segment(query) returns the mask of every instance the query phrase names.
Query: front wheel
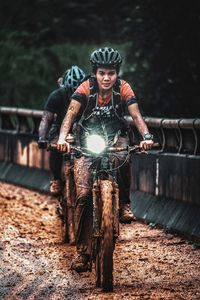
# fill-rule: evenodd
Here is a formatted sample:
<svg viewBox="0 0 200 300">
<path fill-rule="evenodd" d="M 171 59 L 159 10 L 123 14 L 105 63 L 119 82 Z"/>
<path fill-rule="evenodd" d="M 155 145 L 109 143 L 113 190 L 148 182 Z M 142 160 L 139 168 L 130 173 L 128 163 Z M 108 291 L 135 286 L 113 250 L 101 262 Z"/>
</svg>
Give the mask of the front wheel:
<svg viewBox="0 0 200 300">
<path fill-rule="evenodd" d="M 114 238 L 114 230 L 113 201 L 113 186 L 111 181 L 107 180 L 101 180 L 100 185 L 100 191 L 102 203 L 102 209 L 101 232 L 101 236 L 102 234 L 100 245 L 100 252 L 101 286 L 104 292 L 111 292 L 113 289 L 113 264 Z"/>
<path fill-rule="evenodd" d="M 66 231 L 68 231 L 68 241 L 71 245 L 75 245 L 75 222 L 74 218 L 75 200 L 75 195 L 76 195 L 74 179 L 72 166 L 70 162 L 68 162 L 69 164 L 69 166 L 66 162 L 65 171 L 65 185 L 64 194 L 66 209 Z"/>
<path fill-rule="evenodd" d="M 63 190 L 63 193 L 61 199 L 61 212 L 62 210 L 61 216 L 62 214 L 61 221 L 61 228 L 62 242 L 65 243 L 69 243 L 72 245 L 76 244 L 75 243 L 75 223 L 74 216 L 75 196 L 76 195 L 75 186 L 73 172 L 73 166 L 70 161 L 66 161 L 66 163 L 64 167 L 65 183 Z"/>
<path fill-rule="evenodd" d="M 62 242 L 65 243 L 69 243 L 70 240 L 69 235 L 68 221 L 67 214 L 68 210 L 67 212 L 67 205 L 66 200 L 62 194 L 61 202 L 60 200 L 61 208 L 61 232 Z"/>
</svg>

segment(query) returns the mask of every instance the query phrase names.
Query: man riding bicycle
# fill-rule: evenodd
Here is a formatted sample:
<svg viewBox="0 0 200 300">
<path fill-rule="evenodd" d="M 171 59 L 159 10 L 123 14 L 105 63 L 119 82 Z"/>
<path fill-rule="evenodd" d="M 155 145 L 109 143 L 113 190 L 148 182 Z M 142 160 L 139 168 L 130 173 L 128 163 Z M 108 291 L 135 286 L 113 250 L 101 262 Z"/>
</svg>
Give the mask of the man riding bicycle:
<svg viewBox="0 0 200 300">
<path fill-rule="evenodd" d="M 63 76 L 58 79 L 58 83 L 60 87 L 52 92 L 49 96 L 45 104 L 44 109 L 43 115 L 39 127 L 39 137 L 38 144 L 39 148 L 47 148 L 47 141 L 50 142 L 55 143 L 57 142 L 60 129 L 63 119 L 69 106 L 71 96 L 78 86 L 83 80 L 85 77 L 85 73 L 78 66 L 74 65 L 69 69 L 67 69 Z M 50 150 L 49 163 L 50 170 L 54 178 L 50 182 L 50 192 L 55 196 L 60 194 L 62 190 L 63 183 L 62 182 L 62 172 L 63 155 L 57 151 L 53 150 Z"/>
<path fill-rule="evenodd" d="M 74 93 L 67 112 L 62 124 L 58 142 L 57 149 L 61 151 L 65 151 L 71 147 L 66 141 L 66 137 L 75 119 L 79 116 L 79 142 L 81 146 L 85 146 L 85 141 L 88 134 L 95 133 L 102 135 L 107 142 L 108 145 L 122 147 L 128 145 L 127 129 L 123 118 L 126 106 L 135 124 L 143 139 L 140 143 L 141 147 L 146 150 L 150 149 L 153 144 L 153 137 L 150 133 L 140 113 L 135 95 L 129 84 L 124 80 L 120 79 L 118 75 L 122 61 L 120 53 L 112 48 L 106 47 L 94 51 L 91 55 L 90 60 L 92 66 L 93 76 L 81 84 Z M 76 185 L 76 209 L 75 213 L 77 228 L 76 236 L 77 254 L 72 264 L 72 268 L 79 272 L 86 271 L 88 267 L 89 256 L 91 248 L 92 222 L 91 207 L 92 189 L 92 175 L 90 170 L 92 163 L 90 157 L 82 156 L 75 160 L 74 173 Z M 130 209 L 129 188 L 129 165 L 125 164 L 119 170 L 117 180 L 120 192 L 120 218 L 122 222 L 128 222 L 133 220 L 133 215 Z M 120 159 L 124 162 L 124 156 Z"/>
</svg>

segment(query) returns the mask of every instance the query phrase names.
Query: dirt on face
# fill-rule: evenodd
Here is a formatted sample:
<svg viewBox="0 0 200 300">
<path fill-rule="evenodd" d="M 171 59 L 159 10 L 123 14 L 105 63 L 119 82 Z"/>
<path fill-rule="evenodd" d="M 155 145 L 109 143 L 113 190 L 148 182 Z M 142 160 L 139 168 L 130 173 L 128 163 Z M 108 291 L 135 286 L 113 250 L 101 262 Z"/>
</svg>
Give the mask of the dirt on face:
<svg viewBox="0 0 200 300">
<path fill-rule="evenodd" d="M 181 237 L 170 234 L 161 229 L 151 227 L 138 221 L 125 225 L 120 225 L 120 236 L 115 247 L 114 258 L 114 292 L 105 294 L 94 286 L 95 278 L 94 271 L 78 274 L 70 269 L 71 262 L 75 253 L 75 246 L 61 244 L 60 221 L 56 214 L 56 208 L 57 202 L 56 198 L 33 191 L 4 183 L 0 183 L 0 299 L 16 300 L 21 299 L 68 299 L 72 300 L 89 299 L 128 299 L 176 300 L 185 299 L 189 300 L 200 299 L 200 251 L 198 246 Z"/>
</svg>

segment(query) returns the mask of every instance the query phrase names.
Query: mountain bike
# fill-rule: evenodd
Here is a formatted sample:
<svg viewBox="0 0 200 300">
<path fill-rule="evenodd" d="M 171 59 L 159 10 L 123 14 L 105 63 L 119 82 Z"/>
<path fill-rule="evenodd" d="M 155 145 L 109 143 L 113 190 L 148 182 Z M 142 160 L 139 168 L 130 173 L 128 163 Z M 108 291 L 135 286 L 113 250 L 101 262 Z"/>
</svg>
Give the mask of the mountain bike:
<svg viewBox="0 0 200 300">
<path fill-rule="evenodd" d="M 90 135 L 88 139 L 87 147 L 78 147 L 71 145 L 70 148 L 70 153 L 77 156 L 83 155 L 91 157 L 93 160 L 92 166 L 93 182 L 92 191 L 93 213 L 93 223 L 92 246 L 90 257 L 90 269 L 91 271 L 94 264 L 95 270 L 95 279 L 96 287 L 100 287 L 105 292 L 109 292 L 113 291 L 113 254 L 116 241 L 119 235 L 119 190 L 116 178 L 117 178 L 117 171 L 127 160 L 132 152 L 140 151 L 139 145 L 123 147 L 110 147 L 105 145 L 105 143 L 101 137 L 96 135 Z M 122 152 L 126 152 L 126 157 L 122 164 L 116 166 L 115 159 L 118 153 Z"/>
</svg>

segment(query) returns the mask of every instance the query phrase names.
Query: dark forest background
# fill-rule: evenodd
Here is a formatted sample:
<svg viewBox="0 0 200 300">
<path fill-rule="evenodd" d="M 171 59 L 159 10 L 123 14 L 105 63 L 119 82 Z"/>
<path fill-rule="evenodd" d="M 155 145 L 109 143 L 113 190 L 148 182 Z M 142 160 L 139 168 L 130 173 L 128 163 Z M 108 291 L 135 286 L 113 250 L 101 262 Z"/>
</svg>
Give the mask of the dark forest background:
<svg viewBox="0 0 200 300">
<path fill-rule="evenodd" d="M 198 0 L 189 1 L 179 0 L 174 1 L 156 0 L 95 0 L 91 1 L 87 0 L 34 0 L 30 1 L 22 0 L 0 0 L 0 105 L 41 109 L 49 93 L 57 87 L 57 78 L 69 67 L 74 64 L 79 65 L 86 73 L 90 72 L 89 58 L 92 50 L 104 46 L 111 46 L 117 48 L 121 53 L 124 59 L 121 76 L 131 84 L 137 96 L 142 113 L 146 116 L 177 118 L 199 118 L 200 105 L 200 13 Z"/>
</svg>

